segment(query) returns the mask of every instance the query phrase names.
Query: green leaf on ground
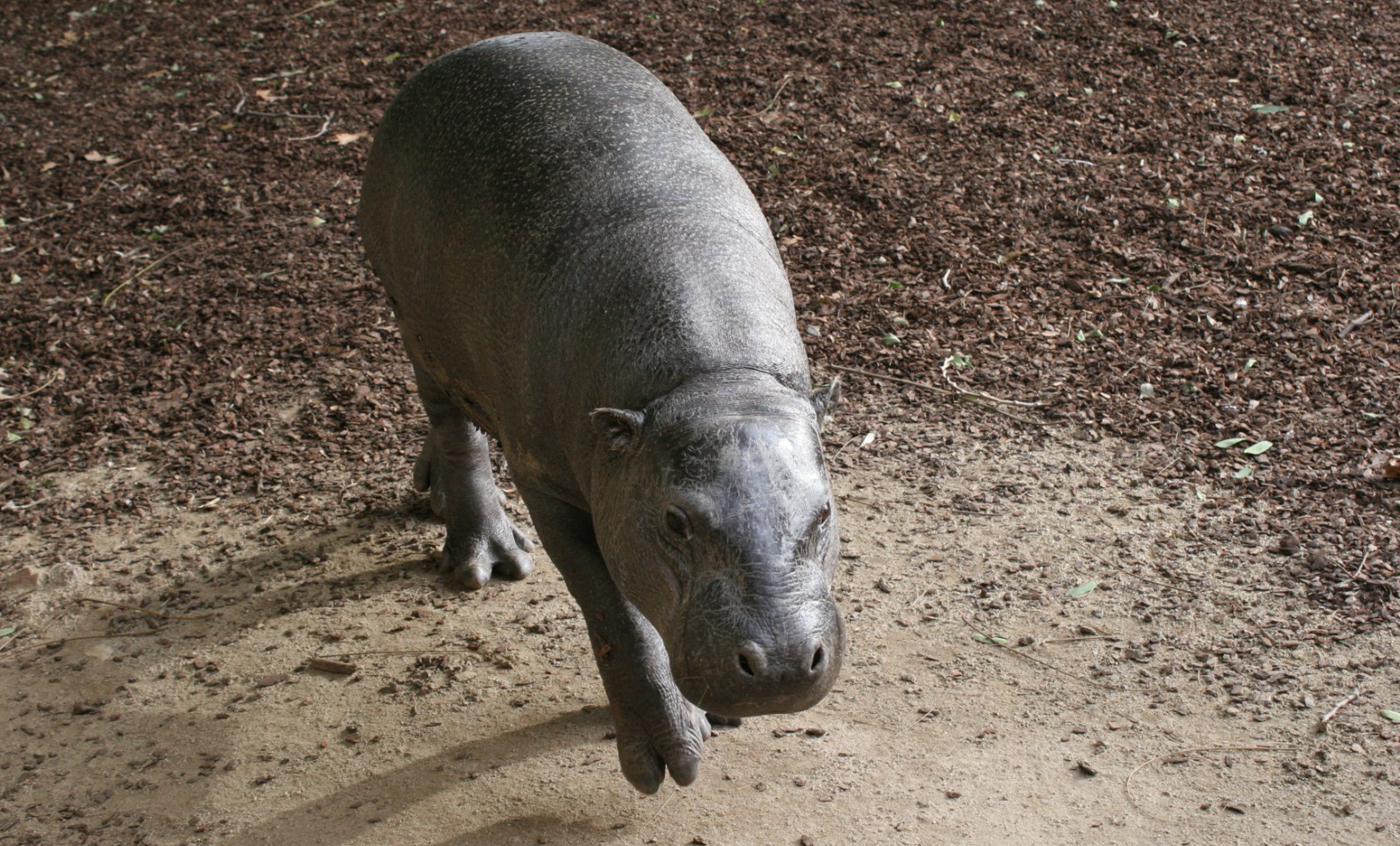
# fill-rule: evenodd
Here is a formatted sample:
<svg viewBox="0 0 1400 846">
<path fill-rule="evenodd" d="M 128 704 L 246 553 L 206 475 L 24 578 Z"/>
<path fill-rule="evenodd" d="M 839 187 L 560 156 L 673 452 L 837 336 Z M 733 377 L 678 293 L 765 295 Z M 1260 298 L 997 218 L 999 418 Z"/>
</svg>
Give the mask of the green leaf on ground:
<svg viewBox="0 0 1400 846">
<path fill-rule="evenodd" d="M 1245 441 L 1247 438 L 1239 437 L 1236 437 L 1217 441 L 1214 445 L 1216 448 L 1225 449 L 1235 446 Z"/>
<path fill-rule="evenodd" d="M 1298 226 L 1306 226 L 1314 219 L 1314 212 L 1311 210 L 1306 210 L 1298 216 L 1297 220 Z"/>
<path fill-rule="evenodd" d="M 1079 585 L 1068 591 L 1068 595 L 1076 598 L 1084 596 L 1094 591 L 1101 582 L 1098 580 L 1090 580 Z"/>
<path fill-rule="evenodd" d="M 15 633 L 18 627 L 12 626 L 8 626 L 0 629 L 0 637 L 6 637 L 11 635 Z"/>
<path fill-rule="evenodd" d="M 1251 477 L 1253 475 L 1254 469 L 1253 465 L 1243 465 L 1233 476 L 1234 479 L 1242 479 Z"/>
<path fill-rule="evenodd" d="M 1260 455 L 1272 448 L 1273 442 L 1266 440 L 1261 440 L 1254 444 L 1244 450 L 1245 454 L 1253 456 Z"/>
<path fill-rule="evenodd" d="M 1380 711 L 1381 716 L 1390 721 L 1400 723 L 1400 712 L 1384 709 Z"/>
<path fill-rule="evenodd" d="M 1261 104 L 1255 104 L 1250 106 L 1250 110 L 1258 114 L 1267 115 L 1281 113 L 1285 113 L 1289 111 L 1289 107 L 1281 105 Z"/>
<path fill-rule="evenodd" d="M 984 643 L 999 645 L 1004 645 L 1009 642 L 1006 638 L 995 636 L 989 637 L 979 632 L 974 632 L 972 638 L 976 641 Z"/>
</svg>

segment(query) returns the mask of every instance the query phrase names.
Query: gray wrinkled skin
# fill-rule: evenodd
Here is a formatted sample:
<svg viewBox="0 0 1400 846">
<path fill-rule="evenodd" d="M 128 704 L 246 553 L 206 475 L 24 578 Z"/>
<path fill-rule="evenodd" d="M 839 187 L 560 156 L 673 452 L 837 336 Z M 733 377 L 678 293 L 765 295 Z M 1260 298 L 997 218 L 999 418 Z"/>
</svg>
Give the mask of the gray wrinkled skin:
<svg viewBox="0 0 1400 846">
<path fill-rule="evenodd" d="M 829 591 L 840 541 L 818 430 L 836 399 L 835 385 L 813 393 L 786 276 L 764 217 L 742 179 L 661 82 L 622 54 L 582 37 L 547 32 L 490 39 L 439 58 L 412 79 L 390 107 L 377 133 L 363 185 L 360 222 L 368 258 L 393 302 L 432 428 L 413 476 L 448 526 L 443 562 L 471 590 L 494 576 L 522 579 L 530 570 L 529 542 L 509 523 L 491 473 L 485 432 L 498 439 L 543 543 L 582 608 L 614 717 L 622 771 L 644 793 L 657 790 L 667 769 L 681 785 L 694 780 L 710 720 L 806 709 L 826 695 L 840 670 L 844 630 Z"/>
</svg>

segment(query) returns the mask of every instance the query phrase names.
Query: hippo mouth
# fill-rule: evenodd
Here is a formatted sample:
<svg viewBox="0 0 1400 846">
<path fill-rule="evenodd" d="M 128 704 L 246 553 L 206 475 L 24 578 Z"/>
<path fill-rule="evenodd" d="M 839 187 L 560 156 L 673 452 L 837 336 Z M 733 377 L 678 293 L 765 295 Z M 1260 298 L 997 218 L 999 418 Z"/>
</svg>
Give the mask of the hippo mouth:
<svg viewBox="0 0 1400 846">
<path fill-rule="evenodd" d="M 836 604 L 830 598 L 805 604 L 775 623 L 770 620 L 740 626 L 716 624 L 714 616 L 691 614 L 681 655 L 673 653 L 672 668 L 677 687 L 690 702 L 712 714 L 733 718 L 802 711 L 820 702 L 831 689 L 839 675 L 844 649 L 844 628 Z"/>
</svg>

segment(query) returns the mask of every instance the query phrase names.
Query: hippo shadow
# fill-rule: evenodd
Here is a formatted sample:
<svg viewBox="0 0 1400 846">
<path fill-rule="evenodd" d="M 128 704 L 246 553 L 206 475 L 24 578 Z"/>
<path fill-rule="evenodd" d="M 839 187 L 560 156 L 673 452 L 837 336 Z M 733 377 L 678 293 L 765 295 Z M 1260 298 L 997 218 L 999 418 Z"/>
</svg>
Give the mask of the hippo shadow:
<svg viewBox="0 0 1400 846">
<path fill-rule="evenodd" d="M 295 843 L 304 846 L 332 846 L 356 840 L 380 830 L 397 815 L 414 813 L 414 807 L 478 774 L 485 783 L 494 769 L 518 764 L 579 738 L 597 735 L 603 724 L 611 724 L 607 709 L 579 709 L 504 733 L 460 744 L 388 771 L 378 773 L 253 825 L 224 841 L 231 846 Z M 562 843 L 611 842 L 624 832 L 586 820 L 567 821 L 552 815 L 535 813 L 500 820 L 440 840 L 441 846 L 497 846 L 514 841 Z M 475 815 L 472 807 L 463 806 L 459 820 L 469 824 Z"/>
</svg>

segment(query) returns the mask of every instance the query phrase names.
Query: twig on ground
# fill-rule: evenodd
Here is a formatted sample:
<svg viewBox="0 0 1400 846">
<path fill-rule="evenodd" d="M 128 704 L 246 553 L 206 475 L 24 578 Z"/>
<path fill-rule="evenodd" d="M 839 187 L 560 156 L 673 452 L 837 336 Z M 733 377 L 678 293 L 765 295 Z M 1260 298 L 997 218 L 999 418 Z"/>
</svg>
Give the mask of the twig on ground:
<svg viewBox="0 0 1400 846">
<path fill-rule="evenodd" d="M 315 660 L 330 660 L 345 659 L 357 657 L 374 656 L 420 655 L 429 654 L 462 654 L 478 652 L 480 651 L 468 648 L 445 648 L 426 646 L 421 648 L 411 649 L 372 650 L 331 653 L 338 659 L 311 659 Z"/>
<path fill-rule="evenodd" d="M 204 620 L 216 616 L 216 612 L 199 615 L 176 615 L 150 610 L 136 606 L 118 602 L 100 599 L 92 597 L 81 596 L 76 598 L 79 602 L 93 603 L 107 605 L 131 611 L 166 620 L 178 620 L 185 621 Z"/>
<path fill-rule="evenodd" d="M 258 83 L 299 76 L 307 73 L 307 69 L 299 69 L 295 70 L 278 72 L 260 77 L 251 78 L 250 82 Z"/>
<path fill-rule="evenodd" d="M 319 114 L 313 115 L 290 113 L 274 113 L 255 111 L 243 111 L 241 115 L 275 118 L 297 119 L 310 120 L 327 120 L 328 116 Z"/>
<path fill-rule="evenodd" d="M 936 393 L 953 395 L 958 393 L 929 383 L 905 378 L 842 365 L 830 364 L 827 368 L 843 372 L 865 376 L 869 378 L 882 379 L 900 384 L 916 387 Z"/>
<path fill-rule="evenodd" d="M 1338 338 L 1344 338 L 1352 331 L 1369 322 L 1373 316 L 1373 311 L 1369 310 L 1350 320 L 1338 330 Z"/>
<path fill-rule="evenodd" d="M 794 77 L 790 74 L 785 76 L 772 97 L 766 105 L 760 109 L 740 116 L 742 118 L 756 117 L 766 112 L 773 107 L 784 90 Z"/>
<path fill-rule="evenodd" d="M 5 657 L 10 657 L 53 646 L 61 646 L 71 642 L 90 640 L 129 637 L 139 637 L 152 635 L 162 631 L 168 626 L 159 626 L 143 631 L 103 634 L 81 635 L 60 638 L 30 645 L 18 650 Z"/>
<path fill-rule="evenodd" d="M 977 627 L 964 617 L 964 624 L 985 639 L 985 642 L 999 649 L 1006 651 L 1023 659 L 1039 665 L 1066 676 L 1102 689 L 1116 691 L 1122 690 L 1122 688 L 1097 682 L 1085 677 L 1064 670 L 1052 664 L 1005 645 Z"/>
<path fill-rule="evenodd" d="M 334 111 L 326 115 L 323 123 L 318 131 L 310 135 L 289 139 L 292 141 L 303 141 L 315 139 L 325 135 L 334 117 Z"/>
<path fill-rule="evenodd" d="M 1362 689 L 1358 687 L 1351 694 L 1340 701 L 1331 709 L 1327 713 L 1322 716 L 1314 726 L 1314 733 L 1321 734 L 1325 733 L 1331 720 L 1335 717 L 1342 708 L 1354 701 L 1363 695 Z"/>
<path fill-rule="evenodd" d="M 64 372 L 61 367 L 52 373 L 46 381 L 37 387 L 24 393 L 12 396 L 0 393 L 0 402 L 7 401 L 18 401 L 34 395 L 44 390 L 56 381 Z"/>
<path fill-rule="evenodd" d="M 358 671 L 358 666 L 353 663 L 318 657 L 311 657 L 307 662 L 308 668 L 338 675 L 349 675 Z"/>
<path fill-rule="evenodd" d="M 860 375 L 874 379 L 881 379 L 922 389 L 936 394 L 983 399 L 996 403 L 996 398 L 965 391 L 948 389 L 928 383 L 842 365 L 828 364 L 829 369 Z M 994 404 L 978 404 L 983 408 L 1021 423 L 1045 428 L 1045 423 L 1018 416 L 998 407 Z M 1059 438 L 1049 429 L 1044 429 L 1054 437 Z M 1031 405 L 1040 406 L 1040 402 Z"/>
<path fill-rule="evenodd" d="M 102 302 L 103 306 L 107 306 L 112 298 L 132 282 L 164 262 L 198 245 L 201 242 L 193 242 L 184 246 L 171 251 L 151 262 L 144 267 L 130 275 L 104 297 Z"/>
<path fill-rule="evenodd" d="M 941 373 L 945 381 L 960 394 L 970 395 L 994 403 L 1012 405 L 1020 407 L 1041 407 L 1044 403 L 1038 402 L 1030 402 L 1000 398 L 963 388 L 953 381 L 948 372 L 949 365 L 955 360 L 956 356 L 949 356 L 944 361 L 941 367 Z"/>
<path fill-rule="evenodd" d="M 1270 746 L 1256 745 L 1254 746 L 1220 746 L 1200 747 L 1185 749 L 1148 759 L 1137 766 L 1124 781 L 1123 788 L 1124 795 L 1130 805 L 1146 816 L 1160 822 L 1170 822 L 1154 815 L 1142 808 L 1133 797 L 1130 789 L 1132 780 L 1143 769 L 1155 763 L 1161 763 L 1184 757 L 1191 754 L 1217 752 L 1287 752 L 1296 751 L 1296 747 L 1286 746 Z"/>
<path fill-rule="evenodd" d="M 0 506 L 0 511 L 5 511 L 15 513 L 24 511 L 55 499 L 52 495 L 21 505 L 18 504 L 13 501 L 9 501 Z"/>
<path fill-rule="evenodd" d="M 1355 572 L 1352 574 L 1351 579 L 1354 581 L 1358 579 L 1362 570 L 1363 570 L 1369 556 L 1369 548 L 1363 555 L 1363 557 Z"/>
<path fill-rule="evenodd" d="M 289 20 L 313 12 L 324 7 L 335 5 L 338 0 L 322 0 L 309 7 L 300 11 L 287 15 L 282 19 Z"/>
<path fill-rule="evenodd" d="M 1192 596 L 1198 596 L 1199 592 L 1186 588 L 1182 588 L 1148 578 L 1137 573 L 1127 570 L 1126 564 L 1115 564 L 1111 562 L 1094 552 L 1088 551 L 1089 555 L 1097 560 L 1104 566 L 1110 569 L 1104 578 L 1114 575 L 1124 576 L 1168 590 Z M 1102 515 L 1096 515 L 1101 522 L 1110 529 L 1117 531 Z"/>
</svg>

